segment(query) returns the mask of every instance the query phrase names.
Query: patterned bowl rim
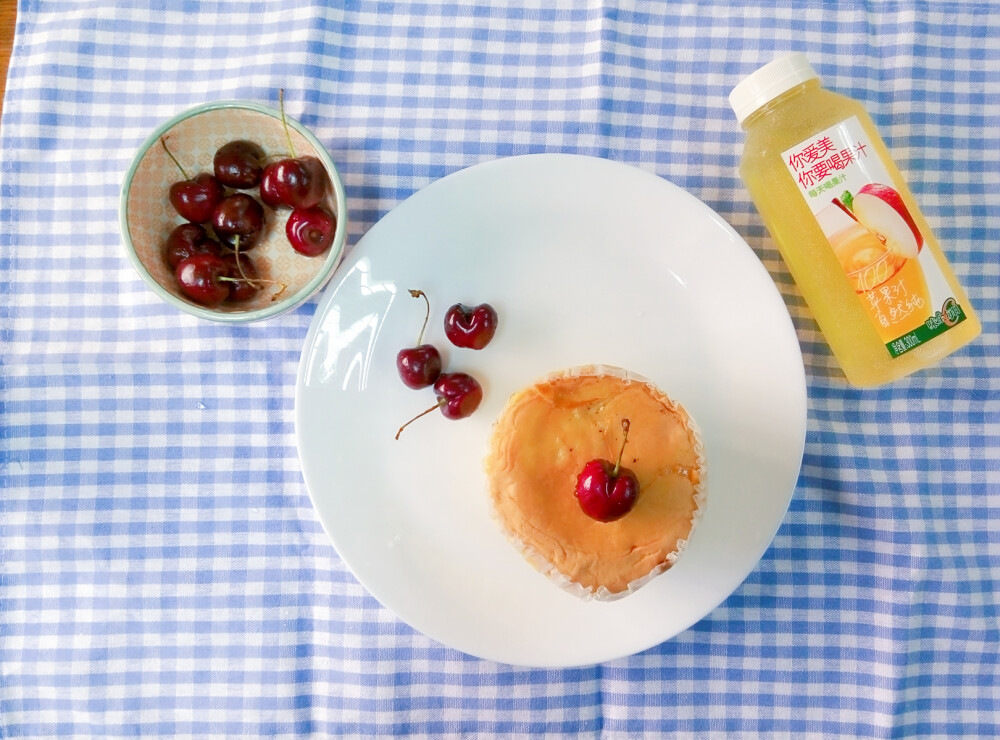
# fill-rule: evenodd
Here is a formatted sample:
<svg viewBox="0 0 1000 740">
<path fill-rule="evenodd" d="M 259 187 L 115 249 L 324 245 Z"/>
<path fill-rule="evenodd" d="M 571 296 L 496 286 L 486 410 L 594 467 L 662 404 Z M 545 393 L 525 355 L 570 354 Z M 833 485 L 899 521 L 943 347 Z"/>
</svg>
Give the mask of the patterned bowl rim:
<svg viewBox="0 0 1000 740">
<path fill-rule="evenodd" d="M 246 323 L 262 320 L 290 311 L 308 300 L 330 280 L 343 255 L 346 239 L 348 216 L 345 193 L 339 173 L 326 148 L 310 130 L 286 114 L 287 125 L 306 139 L 315 150 L 331 179 L 337 208 L 337 224 L 333 242 L 324 263 L 310 281 L 294 294 L 263 308 L 241 312 L 222 312 L 190 303 L 170 293 L 147 271 L 138 256 L 131 238 L 128 220 L 128 202 L 130 189 L 138 167 L 150 147 L 156 145 L 161 137 L 179 123 L 202 113 L 222 109 L 238 109 L 254 111 L 281 120 L 281 112 L 274 108 L 250 101 L 229 100 L 205 103 L 186 110 L 165 121 L 150 134 L 134 155 L 122 184 L 119 205 L 119 225 L 128 258 L 133 267 L 152 290 L 164 300 L 182 311 L 200 318 L 223 323 Z"/>
</svg>

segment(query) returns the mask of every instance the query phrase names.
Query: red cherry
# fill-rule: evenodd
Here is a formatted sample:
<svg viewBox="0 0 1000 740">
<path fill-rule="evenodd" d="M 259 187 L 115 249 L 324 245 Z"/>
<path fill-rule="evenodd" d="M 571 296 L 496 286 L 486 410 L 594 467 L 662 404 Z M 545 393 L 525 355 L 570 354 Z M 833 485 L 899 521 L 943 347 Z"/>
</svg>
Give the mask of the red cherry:
<svg viewBox="0 0 1000 740">
<path fill-rule="evenodd" d="M 208 233 L 201 225 L 192 223 L 184 223 L 175 227 L 168 236 L 164 246 L 164 256 L 171 269 L 175 270 L 178 264 L 185 259 L 195 254 L 205 253 L 221 255 L 221 247 L 217 242 L 209 238 Z"/>
<path fill-rule="evenodd" d="M 268 185 L 269 194 L 277 199 L 277 205 L 291 208 L 310 208 L 319 204 L 325 194 L 327 178 L 321 162 L 315 157 L 306 156 L 298 158 L 286 158 L 275 163 Z"/>
<path fill-rule="evenodd" d="M 264 152 L 258 144 L 245 140 L 235 140 L 225 144 L 217 150 L 213 160 L 214 173 L 217 180 L 225 186 L 237 189 L 246 189 L 256 187 L 261 179 L 265 156 Z"/>
<path fill-rule="evenodd" d="M 259 190 L 261 200 L 268 206 L 276 209 L 283 206 L 282 199 L 277 187 L 276 176 L 278 162 L 274 162 L 269 164 L 264 168 L 260 183 Z"/>
<path fill-rule="evenodd" d="M 215 208 L 212 215 L 212 225 L 221 242 L 232 249 L 236 246 L 235 238 L 239 235 L 239 246 L 242 251 L 248 251 L 254 248 L 262 235 L 265 221 L 265 213 L 263 207 L 252 197 L 244 193 L 235 193 L 224 198 Z"/>
<path fill-rule="evenodd" d="M 328 250 L 333 242 L 337 222 L 335 217 L 322 207 L 316 206 L 309 208 L 297 208 L 292 211 L 286 223 L 286 236 L 293 249 L 306 256 L 314 257 L 322 254 Z"/>
<path fill-rule="evenodd" d="M 229 296 L 230 286 L 223 278 L 228 276 L 229 268 L 220 256 L 209 254 L 195 254 L 179 263 L 175 271 L 175 275 L 182 292 L 193 301 L 206 306 L 216 306 Z"/>
<path fill-rule="evenodd" d="M 585 464 L 577 479 L 575 494 L 584 513 L 597 521 L 610 522 L 619 519 L 633 508 L 639 495 L 639 483 L 634 473 L 629 469 L 621 466 L 621 459 L 627 439 L 629 427 L 629 419 L 622 419 L 623 439 L 617 462 L 613 466 L 608 460 L 594 459 Z"/>
<path fill-rule="evenodd" d="M 434 391 L 439 400 L 442 413 L 446 418 L 454 420 L 465 418 L 472 414 L 479 406 L 483 397 L 482 387 L 476 379 L 466 373 L 454 372 L 440 375 L 434 385 Z"/>
<path fill-rule="evenodd" d="M 490 305 L 485 303 L 471 308 L 460 303 L 451 306 L 445 314 L 444 325 L 446 336 L 456 347 L 469 348 L 478 350 L 485 347 L 492 339 L 497 329 L 498 319 L 497 312 Z"/>
<path fill-rule="evenodd" d="M 434 383 L 441 374 L 442 366 L 442 360 L 439 351 L 433 345 L 421 343 L 429 316 L 429 301 L 423 291 L 410 289 L 409 293 L 414 298 L 423 297 L 426 304 L 426 310 L 424 322 L 417 339 L 416 346 L 400 350 L 397 354 L 396 359 L 397 371 L 405 385 L 414 389 L 424 388 Z"/>
<path fill-rule="evenodd" d="M 328 183 L 327 174 L 320 160 L 312 156 L 297 157 L 288 127 L 283 105 L 283 88 L 279 93 L 280 113 L 291 157 L 280 160 L 266 168 L 267 183 L 261 187 L 268 193 L 262 195 L 263 200 L 273 207 L 283 206 L 291 208 L 310 208 L 319 204 L 325 194 Z"/>
<path fill-rule="evenodd" d="M 222 187 L 211 174 L 202 173 L 191 179 L 167 146 L 165 138 L 161 137 L 161 144 L 185 179 L 174 183 L 170 187 L 168 193 L 169 200 L 179 215 L 193 223 L 205 223 L 210 220 L 213 210 L 223 197 Z"/>
<path fill-rule="evenodd" d="M 193 223 L 205 223 L 209 221 L 214 209 L 222 199 L 223 192 L 221 187 L 213 176 L 207 173 L 201 173 L 191 180 L 178 181 L 172 184 L 169 189 L 169 200 L 179 215 Z"/>
<path fill-rule="evenodd" d="M 400 350 L 396 357 L 397 370 L 404 384 L 413 389 L 419 389 L 432 385 L 442 372 L 442 358 L 437 348 L 429 344 L 422 344 L 415 347 Z"/>
<path fill-rule="evenodd" d="M 404 428 L 417 419 L 439 408 L 446 418 L 456 420 L 468 417 L 479 407 L 483 397 L 482 387 L 476 379 L 466 373 L 456 372 L 454 373 L 442 373 L 434 384 L 434 391 L 438 401 L 435 405 L 420 413 L 401 427 L 396 434 L 397 441 Z"/>
</svg>

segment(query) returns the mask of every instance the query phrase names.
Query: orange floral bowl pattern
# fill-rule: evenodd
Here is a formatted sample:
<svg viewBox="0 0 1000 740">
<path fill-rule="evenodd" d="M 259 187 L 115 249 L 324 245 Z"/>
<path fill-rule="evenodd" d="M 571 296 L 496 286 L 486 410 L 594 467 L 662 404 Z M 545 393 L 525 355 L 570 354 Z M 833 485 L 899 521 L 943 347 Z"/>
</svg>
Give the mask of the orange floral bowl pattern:
<svg viewBox="0 0 1000 740">
<path fill-rule="evenodd" d="M 311 132 L 292 118 L 287 118 L 288 130 L 297 156 L 314 156 L 322 162 L 331 182 L 323 204 L 338 220 L 331 249 L 319 257 L 307 257 L 296 252 L 287 241 L 284 227 L 290 211 L 266 208 L 265 232 L 252 254 L 264 286 L 252 300 L 206 308 L 189 300 L 182 294 L 164 255 L 164 243 L 172 228 L 185 221 L 175 212 L 168 197 L 169 186 L 183 177 L 160 143 L 164 137 L 172 153 L 191 177 L 202 172 L 212 172 L 215 151 L 230 140 L 245 139 L 258 143 L 271 161 L 290 155 L 280 111 L 248 101 L 226 101 L 203 104 L 179 114 L 154 131 L 136 153 L 123 182 L 119 212 L 123 244 L 136 271 L 159 296 L 176 307 L 198 317 L 221 322 L 244 323 L 273 317 L 303 304 L 329 281 L 342 257 L 347 233 L 347 209 L 342 180 L 327 151 Z M 259 199 L 256 189 L 247 192 Z"/>
</svg>

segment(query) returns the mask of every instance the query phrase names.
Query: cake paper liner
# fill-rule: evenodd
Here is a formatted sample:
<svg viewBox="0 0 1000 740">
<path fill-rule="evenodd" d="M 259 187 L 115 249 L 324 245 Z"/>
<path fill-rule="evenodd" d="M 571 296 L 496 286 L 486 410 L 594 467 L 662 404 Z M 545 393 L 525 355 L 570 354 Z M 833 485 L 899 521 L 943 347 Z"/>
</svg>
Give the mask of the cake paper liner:
<svg viewBox="0 0 1000 740">
<path fill-rule="evenodd" d="M 700 429 L 684 407 L 666 394 L 651 380 L 637 373 L 612 365 L 596 364 L 571 367 L 550 373 L 532 382 L 528 387 L 564 378 L 598 376 L 615 376 L 627 383 L 642 383 L 651 389 L 661 401 L 683 419 L 684 427 L 692 437 L 697 466 L 699 471 L 699 481 L 694 487 L 694 501 L 695 507 L 691 520 L 691 527 L 686 537 L 677 541 L 675 549 L 666 555 L 665 561 L 653 567 L 649 572 L 633 580 L 621 592 L 612 592 L 604 586 L 591 588 L 571 579 L 532 546 L 527 543 L 510 527 L 497 510 L 490 484 L 491 515 L 506 537 L 533 567 L 562 589 L 582 599 L 609 602 L 623 598 L 633 593 L 672 567 L 682 555 L 703 515 L 707 500 L 707 469 L 705 452 Z M 508 410 L 506 403 L 500 416 Z M 494 447 L 491 441 L 491 452 Z"/>
</svg>

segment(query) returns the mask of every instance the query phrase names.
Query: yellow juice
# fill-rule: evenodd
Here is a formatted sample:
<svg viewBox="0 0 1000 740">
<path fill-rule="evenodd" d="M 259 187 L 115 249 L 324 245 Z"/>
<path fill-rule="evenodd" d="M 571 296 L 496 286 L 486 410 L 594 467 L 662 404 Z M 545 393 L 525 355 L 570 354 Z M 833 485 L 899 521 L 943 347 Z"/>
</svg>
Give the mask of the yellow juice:
<svg viewBox="0 0 1000 740">
<path fill-rule="evenodd" d="M 796 58 L 795 77 L 780 69 L 765 82 L 773 83 L 735 99 L 736 89 L 730 99 L 746 133 L 740 173 L 788 268 L 850 383 L 867 388 L 886 383 L 930 366 L 980 335 L 980 324 L 968 300 L 870 118 L 859 103 L 822 88 L 819 79 L 802 71 L 802 60 Z M 848 213 L 839 199 L 864 192 L 855 183 L 877 171 L 885 190 L 894 189 L 902 203 L 895 210 L 908 212 L 914 232 L 923 238 L 914 248 L 913 237 L 903 232 L 898 249 L 918 250 L 920 255 L 887 253 L 876 231 L 859 225 L 835 226 L 823 222 L 831 203 Z M 890 208 L 871 208 L 883 221 Z M 929 276 L 933 277 L 934 291 L 928 291 Z M 897 219 L 888 225 L 895 227 L 903 221 Z"/>
</svg>

